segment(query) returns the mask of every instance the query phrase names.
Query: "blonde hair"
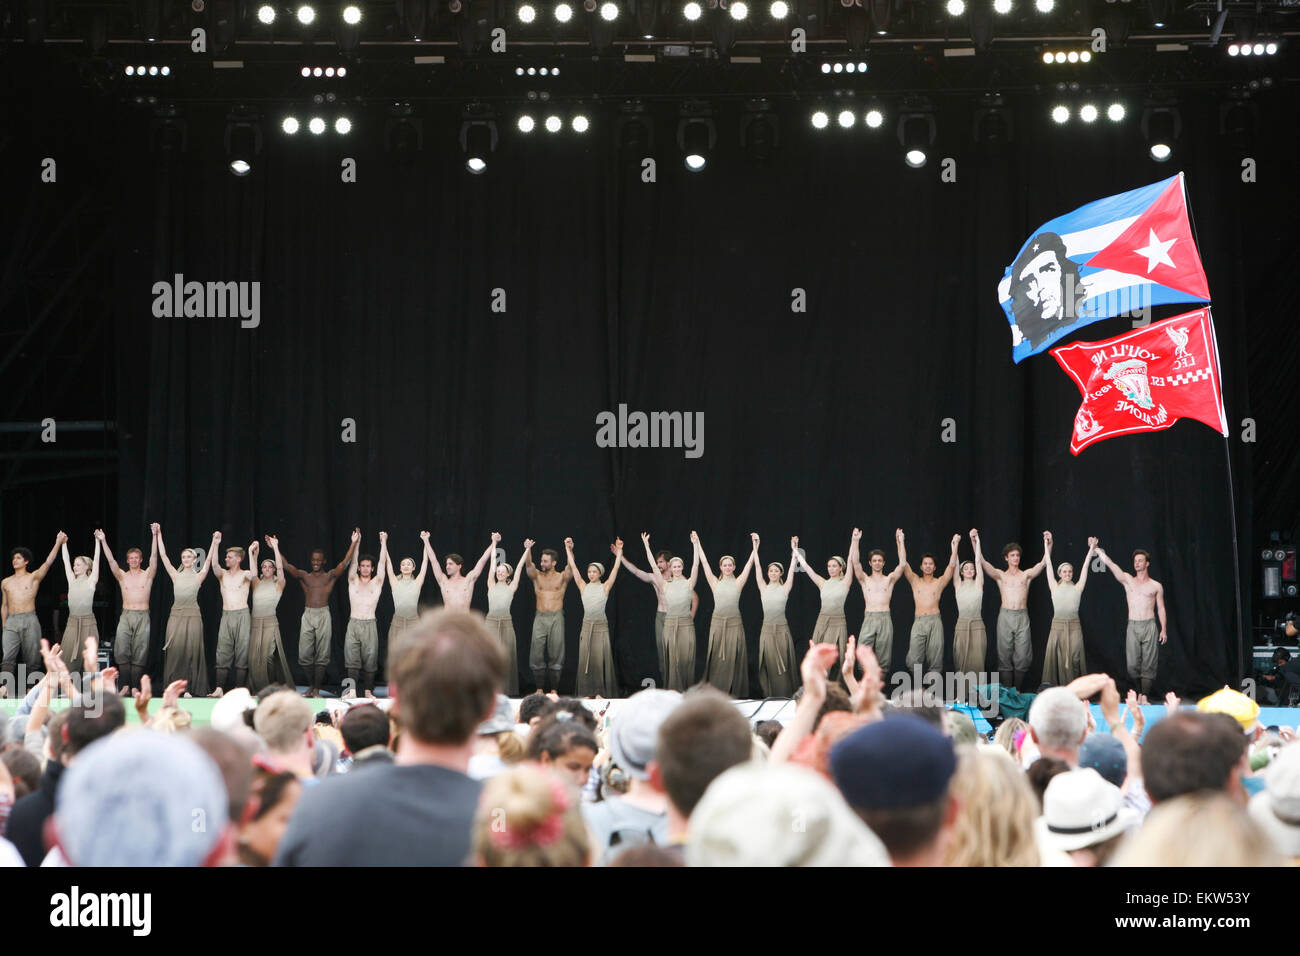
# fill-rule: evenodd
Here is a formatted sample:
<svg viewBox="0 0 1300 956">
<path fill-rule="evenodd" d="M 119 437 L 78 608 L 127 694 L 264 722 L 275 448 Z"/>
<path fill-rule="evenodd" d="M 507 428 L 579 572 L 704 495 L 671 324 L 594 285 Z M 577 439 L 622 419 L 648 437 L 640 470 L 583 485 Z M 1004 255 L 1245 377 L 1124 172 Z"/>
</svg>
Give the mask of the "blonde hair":
<svg viewBox="0 0 1300 956">
<path fill-rule="evenodd" d="M 518 733 L 512 730 L 501 732 L 495 736 L 499 756 L 502 762 L 509 765 L 521 762 L 527 754 L 527 741 Z"/>
<path fill-rule="evenodd" d="M 504 568 L 506 571 L 506 576 L 508 580 L 513 574 L 513 566 L 507 562 L 501 562 L 497 564 L 498 569 Z"/>
<path fill-rule="evenodd" d="M 1058 565 L 1057 572 L 1059 578 L 1062 574 L 1062 569 L 1069 568 L 1073 574 L 1074 569 L 1073 565 L 1068 562 L 1062 562 Z"/>
<path fill-rule="evenodd" d="M 503 867 L 529 866 L 566 867 L 589 865 L 591 856 L 590 838 L 580 810 L 581 798 L 576 789 L 537 764 L 526 763 L 494 777 L 484 785 L 473 827 L 473 850 L 475 858 L 484 866 Z"/>
<path fill-rule="evenodd" d="M 844 576 L 845 572 L 847 568 L 847 564 L 844 558 L 838 555 L 832 555 L 830 559 L 836 561 L 840 566 L 840 571 L 839 576 Z"/>
<path fill-rule="evenodd" d="M 192 548 L 184 548 L 180 553 L 179 557 L 183 560 L 184 556 L 188 553 L 197 562 L 197 552 Z"/>
<path fill-rule="evenodd" d="M 998 748 L 982 748 L 961 753 L 951 792 L 959 804 L 945 865 L 981 867 L 1002 866 L 1037 866 L 1041 864 L 1034 827 L 1038 811 L 1037 799 L 1017 764 Z"/>
<path fill-rule="evenodd" d="M 268 750 L 281 753 L 291 751 L 300 741 L 304 732 L 311 728 L 314 722 L 314 712 L 310 704 L 294 691 L 285 690 L 276 692 L 262 699 L 254 713 L 254 728 L 266 743 Z"/>
<path fill-rule="evenodd" d="M 86 570 L 84 577 L 89 577 L 93 567 L 93 562 L 90 557 L 83 555 L 78 555 L 73 559 L 74 571 L 75 575 L 75 563 L 82 560 L 85 564 Z"/>
<path fill-rule="evenodd" d="M 169 706 L 160 709 L 148 723 L 149 729 L 161 733 L 175 733 L 188 730 L 192 727 L 192 715 L 187 711 L 177 706 Z"/>
<path fill-rule="evenodd" d="M 1018 756 L 1015 745 L 1015 735 L 1021 730 L 1028 732 L 1029 724 L 1021 718 L 1013 717 L 1005 720 L 1000 724 L 994 735 L 993 743 L 1004 750 L 1014 758 Z"/>
<path fill-rule="evenodd" d="M 1117 866 L 1168 867 L 1236 867 L 1279 866 L 1281 862 L 1264 831 L 1251 819 L 1246 810 L 1225 794 L 1207 791 L 1181 796 L 1159 804 L 1146 816 L 1141 829 L 1121 848 L 1113 864 Z"/>
</svg>

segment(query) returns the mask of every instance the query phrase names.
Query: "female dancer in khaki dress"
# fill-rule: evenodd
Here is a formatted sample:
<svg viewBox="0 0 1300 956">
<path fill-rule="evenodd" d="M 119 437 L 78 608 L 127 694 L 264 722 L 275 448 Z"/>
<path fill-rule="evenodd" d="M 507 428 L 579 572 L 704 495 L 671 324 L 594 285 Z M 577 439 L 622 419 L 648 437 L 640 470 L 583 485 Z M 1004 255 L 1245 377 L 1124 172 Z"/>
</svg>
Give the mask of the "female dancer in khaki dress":
<svg viewBox="0 0 1300 956">
<path fill-rule="evenodd" d="M 767 566 L 768 583 L 757 580 L 764 614 L 760 639 L 758 669 L 761 690 L 765 697 L 792 697 L 799 680 L 798 665 L 795 660 L 792 636 L 785 615 L 785 608 L 793 582 L 793 574 L 782 579 L 785 569 L 779 562 L 773 562 Z M 761 566 L 758 553 L 759 535 L 752 534 L 754 566 Z M 798 537 L 791 538 L 792 553 L 791 568 L 797 559 Z"/>
<path fill-rule="evenodd" d="M 497 549 L 493 547 L 491 557 L 491 568 L 487 593 L 488 602 L 487 627 L 497 636 L 508 662 L 505 692 L 511 698 L 519 696 L 518 655 L 516 637 L 510 608 L 519 584 L 524 559 L 522 555 L 517 568 L 512 569 L 508 563 L 497 563 Z"/>
<path fill-rule="evenodd" d="M 963 562 L 959 570 L 959 577 L 953 585 L 958 612 L 958 616 L 954 629 L 953 655 L 955 673 L 984 673 L 987 647 L 987 632 L 982 617 L 984 579 L 982 565 L 982 554 L 977 530 L 972 529 L 970 535 L 976 560 Z"/>
<path fill-rule="evenodd" d="M 615 557 L 607 580 L 601 581 L 605 571 L 602 564 L 594 562 L 587 566 L 585 583 L 576 572 L 573 577 L 583 601 L 584 615 L 581 629 L 575 689 L 575 697 L 615 697 L 618 690 L 605 608 L 608 595 L 617 576 L 621 561 L 623 542 L 617 538 L 614 547 Z M 568 565 L 576 570 L 572 539 L 565 539 L 565 546 Z"/>
<path fill-rule="evenodd" d="M 753 551 L 739 576 L 735 575 L 736 563 L 734 556 L 723 555 L 719 563 L 720 576 L 714 576 L 701 544 L 696 540 L 702 567 L 714 596 L 714 610 L 711 618 L 706 659 L 705 680 L 722 691 L 734 697 L 747 697 L 749 681 L 747 655 L 747 641 L 739 608 L 739 598 L 756 560 Z"/>
<path fill-rule="evenodd" d="M 207 696 L 209 689 L 208 674 L 205 652 L 203 623 L 197 601 L 198 590 L 209 572 L 212 560 L 218 544 L 215 534 L 200 568 L 195 569 L 196 551 L 187 548 L 181 552 L 181 569 L 174 568 L 168 558 L 160 529 L 157 536 L 159 556 L 173 583 L 174 599 L 166 627 L 164 649 L 164 687 L 177 680 L 186 680 L 186 696 Z"/>
<path fill-rule="evenodd" d="M 71 672 L 78 673 L 83 669 L 82 658 L 85 648 L 85 638 L 92 637 L 98 639 L 98 627 L 93 612 L 94 594 L 98 579 L 100 552 L 100 540 L 96 538 L 93 559 L 81 556 L 70 562 L 66 540 L 62 545 L 62 555 L 68 586 L 67 596 L 69 616 L 60 640 L 62 657 Z"/>
<path fill-rule="evenodd" d="M 1054 614 L 1044 656 L 1042 681 L 1062 686 L 1087 673 L 1084 644 L 1079 613 L 1081 596 L 1086 584 L 1090 561 L 1098 542 L 1097 538 L 1088 538 L 1089 548 L 1082 566 L 1077 585 L 1073 581 L 1073 567 L 1064 561 L 1058 568 L 1059 582 L 1053 575 L 1050 552 L 1052 544 L 1051 532 L 1043 532 L 1048 584 L 1051 590 Z"/>
<path fill-rule="evenodd" d="M 832 556 L 827 563 L 827 576 L 823 578 L 811 569 L 805 558 L 796 551 L 795 554 L 812 581 L 818 586 L 821 594 L 821 608 L 810 643 L 835 643 L 838 649 L 837 661 L 828 674 L 829 680 L 836 681 L 840 680 L 840 663 L 843 659 L 847 640 L 847 629 L 843 607 L 849 590 L 850 582 L 845 576 L 846 562 L 841 556 Z"/>
<path fill-rule="evenodd" d="M 391 563 L 391 557 L 386 556 L 388 580 L 391 588 L 394 609 L 394 613 L 388 632 L 389 645 L 407 629 L 418 621 L 418 605 L 428 566 L 429 549 L 422 547 L 422 558 L 418 574 L 415 573 L 415 561 L 408 557 L 400 561 L 400 573 L 395 572 Z M 427 543 L 429 532 L 421 532 L 421 538 Z"/>
<path fill-rule="evenodd" d="M 690 614 L 693 590 L 698 576 L 699 550 L 695 550 L 690 578 L 684 577 L 684 563 L 680 557 L 673 558 L 669 565 L 671 577 L 667 578 L 659 571 L 650 548 L 648 531 L 641 534 L 652 572 L 665 597 L 664 648 L 665 652 L 664 677 L 667 689 L 684 691 L 694 684 L 696 638 L 693 619 Z M 696 541 L 696 534 L 691 532 L 692 541 Z"/>
<path fill-rule="evenodd" d="M 263 559 L 259 565 L 259 577 L 252 582 L 250 643 L 249 648 L 249 686 L 255 694 L 271 684 L 295 684 L 283 645 L 276 610 L 285 586 L 285 577 L 282 558 L 278 549 L 278 536 L 268 535 L 264 538 L 273 551 L 274 559 Z"/>
</svg>

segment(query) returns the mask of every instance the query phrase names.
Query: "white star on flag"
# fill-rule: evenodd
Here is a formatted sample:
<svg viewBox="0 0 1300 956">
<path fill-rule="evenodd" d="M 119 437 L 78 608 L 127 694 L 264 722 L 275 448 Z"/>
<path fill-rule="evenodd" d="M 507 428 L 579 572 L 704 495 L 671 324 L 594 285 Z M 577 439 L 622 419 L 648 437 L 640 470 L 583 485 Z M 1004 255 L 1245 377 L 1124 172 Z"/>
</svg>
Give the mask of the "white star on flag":
<svg viewBox="0 0 1300 956">
<path fill-rule="evenodd" d="M 1174 264 L 1168 254 L 1169 248 L 1177 241 L 1177 237 L 1161 242 L 1157 237 L 1153 229 L 1149 229 L 1149 245 L 1135 250 L 1135 252 L 1148 258 L 1148 264 L 1147 275 L 1152 272 L 1156 264 L 1163 264 L 1174 268 Z"/>
</svg>

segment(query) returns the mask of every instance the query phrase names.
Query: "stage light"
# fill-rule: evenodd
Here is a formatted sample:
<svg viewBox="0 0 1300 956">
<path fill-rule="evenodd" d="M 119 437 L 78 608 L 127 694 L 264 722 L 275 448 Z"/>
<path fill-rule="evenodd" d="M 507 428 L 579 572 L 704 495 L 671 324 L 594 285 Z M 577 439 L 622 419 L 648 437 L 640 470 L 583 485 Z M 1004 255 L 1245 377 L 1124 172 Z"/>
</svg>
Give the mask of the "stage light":
<svg viewBox="0 0 1300 956">
<path fill-rule="evenodd" d="M 358 6 L 349 4 L 342 9 L 342 19 L 347 25 L 354 26 L 360 23 L 363 14 Z"/>
<path fill-rule="evenodd" d="M 856 116 L 854 112 L 846 109 L 841 111 L 837 117 L 837 121 L 840 127 L 846 129 L 851 128 L 854 124 L 856 120 Z"/>
<path fill-rule="evenodd" d="M 1044 14 L 1050 14 L 1053 10 L 1055 6 L 1055 0 L 1035 0 L 1035 7 L 1038 12 Z"/>
<path fill-rule="evenodd" d="M 830 74 L 831 70 L 831 64 L 828 62 L 823 62 L 821 65 L 821 72 L 824 74 Z"/>
<path fill-rule="evenodd" d="M 850 62 L 845 64 L 845 71 L 848 73 L 854 73 L 856 69 L 855 63 Z"/>
<path fill-rule="evenodd" d="M 530 24 L 534 22 L 536 18 L 536 9 L 531 5 L 526 3 L 519 6 L 517 13 L 518 19 L 525 24 Z"/>
<path fill-rule="evenodd" d="M 311 25 L 316 20 L 316 13 L 313 7 L 304 4 L 297 9 L 296 15 L 299 23 L 305 26 Z"/>
<path fill-rule="evenodd" d="M 578 133 L 585 133 L 589 128 L 589 118 L 584 114 L 577 114 L 571 120 L 571 128 Z"/>
<path fill-rule="evenodd" d="M 833 72 L 838 73 L 842 73 L 844 68 L 842 63 L 836 62 L 833 66 Z"/>
<path fill-rule="evenodd" d="M 1048 52 L 1044 52 L 1042 57 L 1044 63 L 1049 65 L 1054 62 L 1054 54 L 1049 51 Z"/>
<path fill-rule="evenodd" d="M 562 24 L 568 23 L 572 18 L 573 14 L 573 10 L 571 5 L 567 3 L 558 3 L 554 10 L 554 16 L 557 21 Z"/>
<path fill-rule="evenodd" d="M 1095 105 L 1090 103 L 1082 106 L 1079 110 L 1079 118 L 1086 123 L 1092 123 L 1098 118 L 1099 112 Z"/>
<path fill-rule="evenodd" d="M 946 9 L 949 15 L 953 17 L 961 17 L 965 12 L 965 4 L 964 0 L 947 0 Z"/>
<path fill-rule="evenodd" d="M 1107 118 L 1113 122 L 1120 122 L 1125 118 L 1126 112 L 1125 107 L 1120 102 L 1112 102 L 1107 109 Z"/>
<path fill-rule="evenodd" d="M 1235 43 L 1228 45 L 1227 52 L 1229 56 L 1237 56 L 1239 52 L 1238 44 Z"/>
<path fill-rule="evenodd" d="M 334 126 L 335 132 L 340 135 L 346 135 L 351 131 L 352 125 L 349 118 L 345 117 L 338 117 L 335 121 Z"/>
<path fill-rule="evenodd" d="M 1054 54 L 1054 59 L 1055 63 L 1060 64 L 1066 62 L 1067 57 L 1066 53 L 1062 51 L 1059 51 Z"/>
<path fill-rule="evenodd" d="M 1265 45 L 1261 43 L 1256 43 L 1253 47 L 1252 51 L 1254 55 L 1263 55 L 1265 52 Z"/>
<path fill-rule="evenodd" d="M 158 66 L 150 66 L 148 69 L 148 73 L 150 76 L 154 76 L 158 75 Z"/>
<path fill-rule="evenodd" d="M 257 118 L 242 109 L 228 115 L 225 131 L 224 142 L 229 171 L 237 177 L 245 177 L 252 171 L 254 159 L 261 149 L 261 130 Z"/>
<path fill-rule="evenodd" d="M 251 164 L 244 160 L 240 159 L 230 161 L 229 168 L 233 174 L 240 177 L 246 176 L 251 170 Z"/>
<path fill-rule="evenodd" d="M 1052 110 L 1050 115 L 1053 121 L 1059 124 L 1065 124 L 1070 119 L 1070 111 L 1065 105 L 1057 105 Z"/>
<path fill-rule="evenodd" d="M 1265 53 L 1269 55 L 1276 55 L 1278 48 L 1278 44 L 1275 42 L 1269 42 L 1265 48 Z"/>
<path fill-rule="evenodd" d="M 897 130 L 898 139 L 904 150 L 904 160 L 910 168 L 919 168 L 925 166 L 928 160 L 928 151 L 935 141 L 937 129 L 934 117 L 931 112 L 913 112 L 900 115 Z"/>
<path fill-rule="evenodd" d="M 924 166 L 927 160 L 927 156 L 924 150 L 917 149 L 912 149 L 905 152 L 905 159 L 908 165 L 913 168 L 920 168 Z"/>
<path fill-rule="evenodd" d="M 694 173 L 705 168 L 716 134 L 710 120 L 704 117 L 691 117 L 682 119 L 679 123 L 678 138 L 686 168 Z"/>
<path fill-rule="evenodd" d="M 481 107 L 471 107 L 466 110 L 467 119 L 462 122 L 460 138 L 461 146 L 466 158 L 466 169 L 473 174 L 481 174 L 486 170 L 488 157 L 495 149 L 497 134 L 495 122 Z"/>
<path fill-rule="evenodd" d="M 135 73 L 135 66 L 126 66 L 124 71 L 126 76 L 133 76 Z"/>
<path fill-rule="evenodd" d="M 864 61 L 860 61 L 858 64 L 858 73 L 866 73 L 868 69 L 868 64 Z"/>
<path fill-rule="evenodd" d="M 1079 55 L 1077 51 L 1068 51 L 1067 58 L 1068 62 L 1073 63 L 1077 63 L 1079 60 Z"/>
<path fill-rule="evenodd" d="M 733 20 L 742 21 L 746 19 L 748 14 L 748 9 L 746 4 L 741 0 L 733 0 L 729 7 L 729 12 Z"/>
<path fill-rule="evenodd" d="M 346 67 L 338 67 L 336 70 L 336 75 L 338 78 L 342 78 L 346 76 Z"/>
<path fill-rule="evenodd" d="M 612 22 L 618 18 L 620 12 L 617 4 L 608 0 L 599 7 L 600 17 L 607 22 Z"/>
<path fill-rule="evenodd" d="M 326 126 L 325 120 L 319 117 L 314 117 L 309 120 L 308 127 L 309 131 L 315 135 L 320 135 L 324 133 Z"/>
<path fill-rule="evenodd" d="M 517 121 L 517 127 L 519 131 L 526 134 L 532 132 L 535 127 L 535 122 L 532 116 L 527 114 L 522 114 Z"/>
<path fill-rule="evenodd" d="M 769 12 L 772 19 L 779 20 L 785 19 L 789 14 L 789 7 L 785 0 L 773 0 L 769 8 Z"/>
<path fill-rule="evenodd" d="M 273 24 L 276 18 L 276 11 L 274 7 L 268 4 L 263 4 L 258 8 L 257 15 L 258 20 L 264 25 L 269 25 Z"/>
<path fill-rule="evenodd" d="M 867 111 L 864 117 L 864 121 L 869 128 L 878 129 L 883 125 L 884 119 L 883 113 L 878 109 L 872 108 Z"/>
<path fill-rule="evenodd" d="M 317 78 L 321 77 L 323 74 L 323 69 L 319 67 L 315 67 L 312 71 L 312 75 Z"/>
<path fill-rule="evenodd" d="M 825 129 L 829 123 L 829 116 L 824 110 L 816 110 L 811 115 L 811 121 L 814 128 L 819 129 Z"/>
<path fill-rule="evenodd" d="M 1092 56 L 1090 51 L 1084 50 L 1079 53 L 1079 61 L 1083 63 L 1087 63 L 1091 61 Z"/>
<path fill-rule="evenodd" d="M 1005 15 L 1010 13 L 1012 9 L 1012 0 L 994 0 L 993 8 L 996 13 L 1000 15 Z"/>
<path fill-rule="evenodd" d="M 1182 125 L 1177 109 L 1169 106 L 1150 106 L 1144 111 L 1141 124 L 1143 136 L 1152 159 L 1158 162 L 1165 162 L 1172 156 L 1173 146 L 1178 137 Z"/>
<path fill-rule="evenodd" d="M 551 133 L 556 133 L 560 131 L 563 125 L 561 118 L 557 115 L 552 114 L 545 119 L 544 126 L 547 131 Z"/>
<path fill-rule="evenodd" d="M 693 22 L 699 20 L 702 15 L 702 8 L 700 4 L 692 0 L 683 7 L 683 14 L 687 20 Z"/>
</svg>

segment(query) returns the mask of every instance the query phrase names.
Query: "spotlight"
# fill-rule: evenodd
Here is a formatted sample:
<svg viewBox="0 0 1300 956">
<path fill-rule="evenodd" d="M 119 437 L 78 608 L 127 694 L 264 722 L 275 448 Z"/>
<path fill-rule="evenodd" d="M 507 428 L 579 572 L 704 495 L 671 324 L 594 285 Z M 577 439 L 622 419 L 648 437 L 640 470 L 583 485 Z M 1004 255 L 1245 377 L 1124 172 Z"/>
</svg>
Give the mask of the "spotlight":
<svg viewBox="0 0 1300 956">
<path fill-rule="evenodd" d="M 338 67 L 336 71 L 336 76 L 340 78 L 346 76 L 346 67 Z"/>
<path fill-rule="evenodd" d="M 819 129 L 825 129 L 829 123 L 829 116 L 824 110 L 815 110 L 811 116 L 811 122 L 814 128 Z"/>
<path fill-rule="evenodd" d="M 1087 63 L 1091 61 L 1092 56 L 1090 51 L 1084 50 L 1079 53 L 1079 61 L 1083 63 Z"/>
<path fill-rule="evenodd" d="M 1045 14 L 1049 14 L 1053 11 L 1055 4 L 1055 0 L 1035 0 L 1035 7 L 1039 13 Z"/>
<path fill-rule="evenodd" d="M 552 114 L 546 118 L 544 125 L 546 130 L 551 133 L 557 133 L 562 129 L 563 123 L 559 116 Z"/>
<path fill-rule="evenodd" d="M 158 66 L 150 66 L 147 73 L 151 76 L 155 76 L 158 75 Z"/>
<path fill-rule="evenodd" d="M 342 9 L 342 19 L 347 25 L 354 26 L 360 23 L 362 17 L 362 13 L 359 7 L 350 3 Z"/>
<path fill-rule="evenodd" d="M 1054 54 L 1054 59 L 1057 64 L 1065 63 L 1067 58 L 1065 53 L 1059 51 Z"/>
<path fill-rule="evenodd" d="M 1258 56 L 1265 54 L 1265 45 L 1261 43 L 1255 43 L 1252 49 L 1253 54 Z"/>
<path fill-rule="evenodd" d="M 124 71 L 126 76 L 133 76 L 135 72 L 135 66 L 126 66 Z"/>
<path fill-rule="evenodd" d="M 683 7 L 683 14 L 687 20 L 693 22 L 699 20 L 702 15 L 702 6 L 694 0 L 692 0 Z"/>
<path fill-rule="evenodd" d="M 251 170 L 251 165 L 246 160 L 240 159 L 235 159 L 230 162 L 229 167 L 232 173 L 239 177 L 245 177 Z"/>
<path fill-rule="evenodd" d="M 307 26 L 311 25 L 316 20 L 316 12 L 312 6 L 304 4 L 297 9 L 296 14 L 298 20 L 302 25 Z"/>
<path fill-rule="evenodd" d="M 1269 55 L 1276 55 L 1278 48 L 1278 44 L 1275 42 L 1270 42 L 1266 44 L 1265 53 Z"/>
<path fill-rule="evenodd" d="M 589 120 L 587 116 L 583 114 L 577 114 L 571 120 L 571 128 L 578 133 L 585 133 L 589 128 Z"/>
<path fill-rule="evenodd" d="M 1239 48 L 1238 44 L 1234 43 L 1228 46 L 1227 51 L 1228 55 L 1233 57 L 1237 56 L 1239 52 Z"/>
<path fill-rule="evenodd" d="M 313 77 L 320 78 L 323 74 L 323 69 L 320 67 L 315 67 L 312 71 Z"/>
<path fill-rule="evenodd" d="M 742 21 L 746 19 L 748 14 L 748 9 L 746 4 L 741 0 L 733 0 L 729 7 L 730 14 L 733 20 Z"/>
<path fill-rule="evenodd" d="M 525 24 L 530 24 L 534 22 L 536 18 L 536 9 L 531 5 L 526 3 L 519 6 L 517 13 L 519 21 Z"/>
<path fill-rule="evenodd" d="M 1073 63 L 1077 63 L 1079 60 L 1079 55 L 1077 51 L 1069 51 L 1067 58 L 1068 62 Z"/>
<path fill-rule="evenodd" d="M 601 18 L 607 22 L 612 22 L 618 18 L 620 10 L 617 4 L 608 0 L 600 5 L 599 11 Z"/>
<path fill-rule="evenodd" d="M 1054 54 L 1049 51 L 1044 53 L 1042 58 L 1044 63 L 1049 65 L 1054 62 Z"/>
<path fill-rule="evenodd" d="M 262 4 L 257 11 L 257 19 L 264 25 L 269 25 L 273 24 L 276 18 L 276 11 L 274 7 L 269 4 Z"/>
<path fill-rule="evenodd" d="M 237 177 L 245 177 L 251 173 L 254 159 L 261 151 L 261 130 L 256 118 L 244 112 L 232 113 L 228 118 L 224 136 L 227 161 L 230 172 Z"/>
<path fill-rule="evenodd" d="M 1052 110 L 1050 115 L 1053 121 L 1059 124 L 1064 124 L 1068 122 L 1070 118 L 1070 111 L 1065 105 L 1057 105 Z"/>
<path fill-rule="evenodd" d="M 320 135 L 324 133 L 326 126 L 325 120 L 319 117 L 314 117 L 309 120 L 308 127 L 309 131 L 315 135 Z"/>
<path fill-rule="evenodd" d="M 1005 15 L 1010 13 L 1012 9 L 1012 0 L 994 0 L 993 8 L 996 13 L 1000 15 Z"/>
<path fill-rule="evenodd" d="M 823 62 L 821 65 L 821 72 L 824 74 L 829 74 L 831 71 L 831 64 L 828 62 Z"/>
<path fill-rule="evenodd" d="M 679 130 L 679 138 L 684 155 L 684 162 L 687 169 L 697 173 L 707 165 L 708 157 L 713 140 L 712 128 L 702 119 L 695 120 L 683 121 L 684 125 Z"/>
<path fill-rule="evenodd" d="M 1177 111 L 1174 107 L 1163 106 L 1159 107 L 1148 107 L 1144 112 L 1142 119 L 1142 132 L 1152 159 L 1158 162 L 1165 162 L 1172 156 L 1173 146 L 1180 132 L 1181 122 Z"/>
<path fill-rule="evenodd" d="M 883 113 L 878 109 L 872 108 L 867 111 L 864 117 L 864 121 L 869 128 L 875 129 L 879 128 L 883 125 L 884 119 Z"/>
<path fill-rule="evenodd" d="M 467 118 L 462 124 L 460 136 L 461 146 L 466 158 L 466 169 L 473 174 L 481 174 L 486 170 L 488 157 L 495 149 L 497 138 L 497 131 L 494 119 L 480 108 L 471 108 L 466 111 Z"/>
<path fill-rule="evenodd" d="M 334 128 L 335 132 L 340 135 L 346 135 L 351 131 L 352 125 L 349 118 L 345 117 L 339 117 L 335 119 Z"/>
<path fill-rule="evenodd" d="M 867 63 L 861 60 L 858 64 L 858 73 L 866 73 L 868 69 Z"/>
<path fill-rule="evenodd" d="M 1112 102 L 1107 109 L 1107 118 L 1113 122 L 1119 122 L 1123 120 L 1126 114 L 1125 106 L 1118 102 Z"/>
<path fill-rule="evenodd" d="M 933 144 L 936 136 L 937 128 L 933 114 L 915 112 L 901 115 L 898 122 L 897 132 L 900 143 L 904 150 L 904 158 L 910 168 L 919 168 L 925 166 L 928 160 L 928 150 Z"/>
<path fill-rule="evenodd" d="M 296 117 L 290 116 L 286 116 L 282 121 L 281 128 L 284 133 L 289 135 L 293 135 L 297 133 L 299 129 L 299 122 Z"/>
<path fill-rule="evenodd" d="M 535 122 L 532 116 L 527 114 L 522 114 L 517 121 L 517 127 L 519 131 L 526 134 L 532 132 L 535 127 Z"/>
<path fill-rule="evenodd" d="M 773 0 L 769 8 L 769 12 L 772 19 L 779 20 L 785 19 L 789 13 L 789 7 L 785 0 Z"/>
<path fill-rule="evenodd" d="M 1090 103 L 1082 106 L 1079 110 L 1079 116 L 1080 120 L 1086 123 L 1092 123 L 1098 118 L 1099 112 L 1097 107 Z"/>
<path fill-rule="evenodd" d="M 573 10 L 571 5 L 567 3 L 558 3 L 554 10 L 554 14 L 556 21 L 562 24 L 569 23 L 573 16 Z"/>
<path fill-rule="evenodd" d="M 850 62 L 845 65 L 845 71 L 848 73 L 855 73 L 856 67 L 854 63 Z"/>
<path fill-rule="evenodd" d="M 846 109 L 841 111 L 837 117 L 837 121 L 840 127 L 846 129 L 850 128 L 855 124 L 856 117 L 854 112 Z"/>
<path fill-rule="evenodd" d="M 949 15 L 953 17 L 961 17 L 965 12 L 965 4 L 964 0 L 947 0 L 946 9 Z"/>
</svg>

